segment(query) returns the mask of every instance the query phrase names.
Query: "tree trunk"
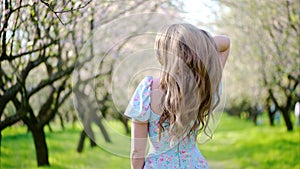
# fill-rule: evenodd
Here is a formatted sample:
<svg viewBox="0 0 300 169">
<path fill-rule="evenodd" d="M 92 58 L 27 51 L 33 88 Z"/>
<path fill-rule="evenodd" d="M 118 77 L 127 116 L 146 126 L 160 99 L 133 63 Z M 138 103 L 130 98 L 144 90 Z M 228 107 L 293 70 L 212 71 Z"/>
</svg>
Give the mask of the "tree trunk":
<svg viewBox="0 0 300 169">
<path fill-rule="evenodd" d="M 110 143 L 111 141 L 111 140 L 106 130 L 101 121 L 101 118 L 96 118 L 95 121 L 99 128 L 100 128 L 101 132 L 102 133 L 105 140 L 105 141 Z"/>
<path fill-rule="evenodd" d="M 268 113 L 269 121 L 271 126 L 274 126 L 274 112 L 271 112 L 269 109 Z"/>
<path fill-rule="evenodd" d="M 47 123 L 47 125 L 49 129 L 49 130 L 52 134 L 53 131 L 51 125 L 50 127 L 50 123 Z"/>
<path fill-rule="evenodd" d="M 128 121 L 126 121 L 128 120 L 124 121 L 125 131 L 126 129 L 126 134 L 129 134 L 131 132 L 129 126 L 128 125 Z"/>
<path fill-rule="evenodd" d="M 77 152 L 81 153 L 83 149 L 84 142 L 86 135 L 86 133 L 84 129 L 83 129 L 81 133 L 80 139 L 79 142 L 77 149 Z"/>
<path fill-rule="evenodd" d="M 90 145 L 91 147 L 95 147 L 97 145 L 95 141 L 93 140 L 95 139 L 90 138 L 87 134 L 85 130 L 82 130 L 79 142 L 77 148 L 77 152 L 80 153 L 83 151 L 84 145 L 84 141 L 87 136 L 90 140 Z"/>
<path fill-rule="evenodd" d="M 64 120 L 61 114 L 58 112 L 57 114 L 59 118 L 62 130 L 63 129 L 64 131 L 65 127 L 64 124 Z M 66 118 L 66 122 L 69 122 L 68 118 Z"/>
<path fill-rule="evenodd" d="M 1 156 L 2 158 L 1 154 L 2 156 L 1 152 L 1 148 L 2 146 L 1 142 L 2 144 L 2 133 L 0 129 L 0 158 Z M 3 164 L 1 162 L 1 158 L 0 159 L 0 164 Z"/>
<path fill-rule="evenodd" d="M 94 142 L 96 141 L 91 138 L 89 138 L 90 140 L 90 146 L 93 147 L 97 146 L 96 142 Z"/>
<path fill-rule="evenodd" d="M 287 131 L 292 131 L 293 130 L 293 126 L 291 121 L 288 108 L 286 108 L 282 110 L 282 112 L 285 122 L 287 129 Z"/>
<path fill-rule="evenodd" d="M 258 110 L 255 108 L 251 108 L 249 112 L 250 113 L 250 117 L 252 120 L 255 126 L 259 125 L 258 124 L 257 120 L 258 114 Z"/>
<path fill-rule="evenodd" d="M 35 148 L 36 150 L 36 155 L 38 166 L 48 166 L 50 165 L 48 159 L 48 150 L 46 142 L 45 134 L 43 128 L 43 127 L 41 128 L 36 128 L 31 130 L 33 136 Z"/>
<path fill-rule="evenodd" d="M 121 121 L 125 128 L 126 135 L 127 134 L 131 133 L 130 132 L 130 130 L 128 124 L 128 120 L 127 119 L 122 117 Z"/>
<path fill-rule="evenodd" d="M 89 119 L 85 125 L 84 124 L 84 129 L 87 136 L 90 140 L 90 146 L 92 147 L 96 146 L 94 132 L 93 134 L 92 125 L 92 121 L 90 120 Z"/>
</svg>

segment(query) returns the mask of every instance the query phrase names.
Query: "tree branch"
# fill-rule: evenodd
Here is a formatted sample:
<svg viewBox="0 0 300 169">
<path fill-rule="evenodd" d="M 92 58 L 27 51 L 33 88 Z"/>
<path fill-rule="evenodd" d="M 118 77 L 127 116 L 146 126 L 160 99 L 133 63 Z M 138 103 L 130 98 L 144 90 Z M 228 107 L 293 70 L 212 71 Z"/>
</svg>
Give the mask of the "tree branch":
<svg viewBox="0 0 300 169">
<path fill-rule="evenodd" d="M 21 91 L 22 85 L 20 82 L 17 82 L 16 84 L 11 87 L 1 96 L 0 97 L 1 102 L 0 103 L 0 114 L 1 116 L 4 109 L 6 104 L 16 96 L 17 92 Z M 32 69 L 40 64 L 45 60 L 48 59 L 44 57 L 40 57 L 34 61 L 29 62 L 26 67 L 22 70 L 21 75 L 19 78 L 20 79 L 24 82 L 25 81 L 27 76 Z"/>
<path fill-rule="evenodd" d="M 292 20 L 292 16 L 291 11 L 292 13 L 292 8 L 290 0 L 286 0 L 286 7 L 288 16 L 288 20 L 291 27 L 296 33 L 298 36 L 299 34 L 299 24 L 298 26 L 291 22 L 293 22 Z M 294 3 L 296 3 L 295 1 Z"/>
<path fill-rule="evenodd" d="M 39 51 L 44 50 L 57 42 L 55 41 L 57 40 L 53 41 L 50 43 L 42 46 L 42 47 L 29 51 L 25 52 L 15 55 L 5 56 L 0 58 L 0 62 L 5 60 L 10 61 L 11 61 L 17 58 L 21 57 L 25 55 L 31 54 Z"/>
<path fill-rule="evenodd" d="M 27 111 L 25 109 L 21 108 L 16 112 L 17 113 L 13 115 L 4 119 L 3 121 L 0 121 L 0 131 L 4 129 L 9 126 L 10 126 L 20 120 L 21 120 L 22 117 L 26 115 Z"/>
<path fill-rule="evenodd" d="M 74 69 L 75 65 L 74 65 L 70 67 L 69 67 L 66 69 L 62 71 L 59 71 L 54 74 L 49 78 L 41 81 L 37 86 L 30 91 L 29 92 L 29 97 L 33 95 L 33 94 L 37 92 L 41 89 L 48 85 L 53 83 L 54 82 L 58 80 L 62 77 L 66 75 L 67 75 L 71 74 Z"/>
<path fill-rule="evenodd" d="M 44 5 L 48 7 L 48 10 L 49 8 L 51 12 L 53 12 L 60 22 L 61 24 L 65 25 L 65 24 L 62 20 L 58 15 L 60 13 L 65 13 L 77 10 L 79 10 L 86 7 L 86 6 L 92 2 L 92 0 L 90 0 L 86 3 L 83 5 L 81 5 L 77 8 L 73 8 L 73 7 L 70 9 L 69 10 L 55 11 L 48 2 L 43 1 L 45 0 L 40 0 Z"/>
</svg>

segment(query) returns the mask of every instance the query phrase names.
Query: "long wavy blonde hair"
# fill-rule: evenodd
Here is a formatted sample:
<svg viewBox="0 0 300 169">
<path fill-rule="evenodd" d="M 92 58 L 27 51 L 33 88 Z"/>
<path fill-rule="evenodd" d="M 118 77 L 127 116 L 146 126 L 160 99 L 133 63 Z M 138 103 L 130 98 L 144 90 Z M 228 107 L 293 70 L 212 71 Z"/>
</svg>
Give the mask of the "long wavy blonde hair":
<svg viewBox="0 0 300 169">
<path fill-rule="evenodd" d="M 157 57 L 162 66 L 162 70 L 160 82 L 160 87 L 163 92 L 163 94 L 161 102 L 162 114 L 159 121 L 159 139 L 161 138 L 161 134 L 165 129 L 163 125 L 164 121 L 168 123 L 168 131 L 171 137 L 171 143 L 177 141 L 181 138 L 186 135 L 190 138 L 190 135 L 196 131 L 204 131 L 206 134 L 206 128 L 212 112 L 219 102 L 220 98 L 219 94 L 217 91 L 222 74 L 222 69 L 218 54 L 216 45 L 212 37 L 206 32 L 190 24 L 182 23 L 184 24 L 174 24 L 169 26 L 164 29 L 157 35 L 154 48 L 155 48 Z"/>
</svg>

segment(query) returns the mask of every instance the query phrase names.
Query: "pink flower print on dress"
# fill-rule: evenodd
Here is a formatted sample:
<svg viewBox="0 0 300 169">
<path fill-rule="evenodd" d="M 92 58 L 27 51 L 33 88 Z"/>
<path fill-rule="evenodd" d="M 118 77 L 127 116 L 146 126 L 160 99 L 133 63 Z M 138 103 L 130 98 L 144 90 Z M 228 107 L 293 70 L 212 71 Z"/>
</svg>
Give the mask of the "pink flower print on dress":
<svg viewBox="0 0 300 169">
<path fill-rule="evenodd" d="M 169 163 L 171 160 L 171 158 L 170 157 L 166 157 L 166 159 Z"/>
<path fill-rule="evenodd" d="M 135 102 L 138 102 L 139 100 L 139 96 L 135 96 L 134 99 Z"/>
<path fill-rule="evenodd" d="M 183 137 L 182 141 L 184 145 L 185 144 L 187 143 L 186 140 L 188 138 L 184 137 Z"/>
<path fill-rule="evenodd" d="M 142 113 L 141 111 L 141 116 L 145 116 L 146 112 L 144 110 Z"/>
<path fill-rule="evenodd" d="M 144 111 L 147 111 L 149 108 L 149 106 L 145 105 L 143 105 Z"/>
<path fill-rule="evenodd" d="M 144 96 L 147 96 L 145 97 L 149 96 L 150 92 L 149 91 L 145 91 L 147 92 L 144 92 Z"/>
<path fill-rule="evenodd" d="M 205 164 L 204 166 L 204 160 L 203 159 L 199 157 L 198 160 L 199 164 L 200 162 L 204 168 Z"/>
</svg>

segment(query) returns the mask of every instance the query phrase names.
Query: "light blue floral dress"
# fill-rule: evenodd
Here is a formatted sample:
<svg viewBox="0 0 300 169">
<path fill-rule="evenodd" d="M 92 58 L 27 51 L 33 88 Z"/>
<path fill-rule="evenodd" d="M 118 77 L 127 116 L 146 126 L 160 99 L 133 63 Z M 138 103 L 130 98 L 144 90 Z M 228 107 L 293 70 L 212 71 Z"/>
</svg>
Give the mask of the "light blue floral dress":
<svg viewBox="0 0 300 169">
<path fill-rule="evenodd" d="M 184 137 L 178 143 L 171 147 L 170 138 L 166 133 L 162 133 L 160 141 L 158 141 L 158 123 L 160 116 L 152 111 L 150 107 L 150 101 L 151 85 L 154 79 L 150 76 L 146 76 L 140 83 L 136 89 L 132 98 L 125 112 L 125 115 L 134 119 L 145 122 L 148 122 L 148 134 L 150 141 L 150 148 L 144 165 L 144 169 L 208 169 L 209 167 L 205 159 L 201 153 L 196 146 L 196 139 L 195 134 L 190 136 L 190 138 Z M 163 126 L 167 127 L 166 122 Z"/>
</svg>

